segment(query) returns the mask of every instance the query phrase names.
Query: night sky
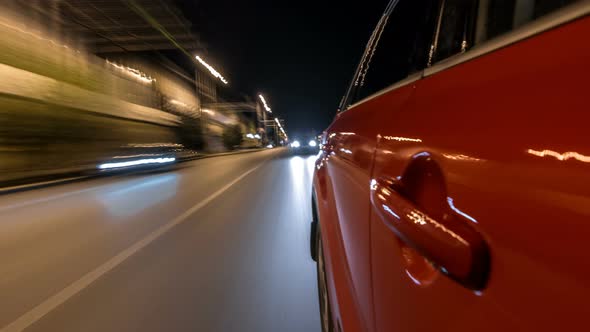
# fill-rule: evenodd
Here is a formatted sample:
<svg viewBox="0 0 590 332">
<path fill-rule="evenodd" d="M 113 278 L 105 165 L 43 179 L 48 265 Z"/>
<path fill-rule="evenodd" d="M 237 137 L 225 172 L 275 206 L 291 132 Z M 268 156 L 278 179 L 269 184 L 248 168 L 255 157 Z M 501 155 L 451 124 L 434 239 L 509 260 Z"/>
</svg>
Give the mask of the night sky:
<svg viewBox="0 0 590 332">
<path fill-rule="evenodd" d="M 179 0 L 185 14 L 193 23 L 207 46 L 207 56 L 230 82 L 231 89 L 253 95 L 264 94 L 275 114 L 286 119 L 287 129 L 292 135 L 313 130 L 319 133 L 328 126 L 334 116 L 340 100 L 351 78 L 370 35 L 387 4 L 388 0 L 354 1 L 340 1 L 222 0 Z"/>
</svg>

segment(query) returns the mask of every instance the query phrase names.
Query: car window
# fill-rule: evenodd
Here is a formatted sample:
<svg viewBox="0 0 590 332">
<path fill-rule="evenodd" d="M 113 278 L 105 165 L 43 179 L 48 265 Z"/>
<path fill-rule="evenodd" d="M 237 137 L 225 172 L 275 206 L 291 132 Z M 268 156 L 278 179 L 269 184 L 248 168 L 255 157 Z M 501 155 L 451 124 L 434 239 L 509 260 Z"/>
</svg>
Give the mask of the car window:
<svg viewBox="0 0 590 332">
<path fill-rule="evenodd" d="M 583 0 L 482 0 L 478 1 L 460 0 L 441 0 L 440 22 L 438 24 L 438 37 L 435 42 L 434 62 L 442 60 L 454 55 L 465 52 L 471 47 L 511 31 L 568 5 Z"/>
<path fill-rule="evenodd" d="M 480 0 L 479 8 L 477 17 L 478 22 L 476 43 L 480 43 L 522 26 L 554 11 L 578 1 L 579 0 Z"/>
<path fill-rule="evenodd" d="M 397 6 L 393 12 L 382 21 L 382 26 L 378 28 L 374 36 L 375 46 L 367 52 L 366 56 L 361 65 L 360 71 L 355 78 L 354 86 L 347 104 L 352 104 L 373 94 L 405 78 L 409 75 L 424 68 L 428 59 L 428 52 L 433 39 L 437 15 L 438 0 L 403 0 Z"/>
<path fill-rule="evenodd" d="M 444 59 L 468 51 L 471 47 L 506 33 L 573 3 L 584 0 L 405 0 L 401 0 L 392 12 L 381 20 L 371 39 L 371 46 L 364 55 L 350 89 L 341 104 L 341 110 L 345 110 L 348 106 L 376 93 L 407 77 L 413 73 Z"/>
<path fill-rule="evenodd" d="M 446 0 L 441 2 L 441 9 L 442 13 L 439 27 L 438 38 L 436 46 L 436 60 L 444 59 L 455 54 L 465 52 L 471 46 L 473 38 L 472 33 L 474 31 L 473 26 L 475 15 L 476 1 L 455 0 Z"/>
</svg>

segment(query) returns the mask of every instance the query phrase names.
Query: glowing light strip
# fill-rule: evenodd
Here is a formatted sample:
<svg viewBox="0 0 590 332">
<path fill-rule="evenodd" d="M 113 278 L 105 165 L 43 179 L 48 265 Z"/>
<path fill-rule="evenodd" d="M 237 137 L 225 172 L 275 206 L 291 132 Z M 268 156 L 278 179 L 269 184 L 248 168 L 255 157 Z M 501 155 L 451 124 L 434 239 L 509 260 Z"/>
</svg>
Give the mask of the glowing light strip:
<svg viewBox="0 0 590 332">
<path fill-rule="evenodd" d="M 540 157 L 551 156 L 561 161 L 564 161 L 570 159 L 575 159 L 582 162 L 590 162 L 590 156 L 586 156 L 576 152 L 564 152 L 563 154 L 550 150 L 536 151 L 528 148 L 527 153 Z"/>
<path fill-rule="evenodd" d="M 171 99 L 170 102 L 172 104 L 183 107 L 189 108 L 190 106 L 185 103 L 182 102 L 174 99 Z"/>
<path fill-rule="evenodd" d="M 450 230 L 443 225 L 426 215 L 421 212 L 414 210 L 412 210 L 406 213 L 406 217 L 418 225 L 425 225 L 429 224 L 433 227 L 437 228 L 448 234 L 456 240 L 466 246 L 470 245 L 459 235 Z"/>
<path fill-rule="evenodd" d="M 133 68 L 120 65 L 117 64 L 113 62 L 106 60 L 107 63 L 112 66 L 118 69 L 123 71 L 129 75 L 145 83 L 150 83 L 155 81 L 156 80 L 150 77 L 138 70 Z"/>
<path fill-rule="evenodd" d="M 134 166 L 150 164 L 160 164 L 174 162 L 177 158 L 154 158 L 150 159 L 142 159 L 133 161 L 114 163 L 106 163 L 98 166 L 99 169 L 107 169 L 120 168 Z"/>
<path fill-rule="evenodd" d="M 210 65 L 203 60 L 200 56 L 196 56 L 195 58 L 205 67 L 206 67 L 213 76 L 221 80 L 224 84 L 228 84 L 228 81 L 217 71 Z"/>
<path fill-rule="evenodd" d="M 383 136 L 384 139 L 389 140 L 393 140 L 401 142 L 422 142 L 422 140 L 420 139 L 411 138 L 403 137 L 385 136 Z"/>
<path fill-rule="evenodd" d="M 282 125 L 281 125 L 279 120 L 277 119 L 279 118 L 275 118 L 276 123 L 277 123 L 279 128 L 283 134 L 283 135 L 287 137 L 287 135 L 283 128 L 282 129 Z"/>
<path fill-rule="evenodd" d="M 466 218 L 475 223 L 477 223 L 477 222 L 474 218 L 463 212 L 454 206 L 454 202 L 452 198 L 451 197 L 447 197 L 447 201 L 448 201 L 450 207 L 456 212 Z"/>
<path fill-rule="evenodd" d="M 482 159 L 476 158 L 461 154 L 449 154 L 443 153 L 442 155 L 446 158 L 454 160 L 465 161 L 469 161 L 476 162 L 483 161 Z"/>
<path fill-rule="evenodd" d="M 268 105 L 263 95 L 260 94 L 259 97 L 263 103 L 263 105 L 266 111 L 270 113 L 272 113 L 271 109 Z"/>
<path fill-rule="evenodd" d="M 142 148 L 161 147 L 171 147 L 182 148 L 183 146 L 182 144 L 170 143 L 154 143 L 152 144 L 128 144 L 125 146 L 129 147 Z"/>
<path fill-rule="evenodd" d="M 2 25 L 9 28 L 36 38 L 40 40 L 49 42 L 55 46 L 61 47 L 69 50 L 74 51 L 77 53 L 82 53 L 78 50 L 72 49 L 72 48 L 65 44 L 58 44 L 60 43 L 53 41 L 55 40 L 48 39 L 41 36 L 28 31 L 23 30 L 17 27 L 3 23 L 0 23 L 0 25 Z"/>
</svg>

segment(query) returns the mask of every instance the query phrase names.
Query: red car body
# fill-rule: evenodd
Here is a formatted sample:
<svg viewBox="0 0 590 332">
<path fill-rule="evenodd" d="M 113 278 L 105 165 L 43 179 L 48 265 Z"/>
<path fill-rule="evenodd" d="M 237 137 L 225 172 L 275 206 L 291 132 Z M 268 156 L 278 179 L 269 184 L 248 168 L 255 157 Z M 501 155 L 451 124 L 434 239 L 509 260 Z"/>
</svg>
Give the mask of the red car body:
<svg viewBox="0 0 590 332">
<path fill-rule="evenodd" d="M 590 330 L 587 319 L 590 315 L 590 163 L 590 34 L 589 1 L 580 1 L 562 7 L 524 25 L 441 61 L 431 61 L 418 71 L 359 102 L 344 102 L 339 113 L 325 133 L 313 180 L 314 203 L 324 255 L 331 324 L 334 331 L 566 331 Z M 358 81 L 361 65 L 351 89 Z"/>
</svg>

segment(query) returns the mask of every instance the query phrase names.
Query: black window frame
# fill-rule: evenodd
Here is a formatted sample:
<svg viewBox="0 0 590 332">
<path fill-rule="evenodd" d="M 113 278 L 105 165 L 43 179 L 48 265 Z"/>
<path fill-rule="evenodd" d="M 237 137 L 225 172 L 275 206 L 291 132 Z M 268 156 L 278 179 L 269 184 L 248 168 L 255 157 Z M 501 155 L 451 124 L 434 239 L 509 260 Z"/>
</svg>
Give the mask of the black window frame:
<svg viewBox="0 0 590 332">
<path fill-rule="evenodd" d="M 477 42 L 477 21 L 472 26 L 471 42 L 465 51 L 454 54 L 442 59 L 436 59 L 437 46 L 440 36 L 440 25 L 443 19 L 443 6 L 441 5 L 444 0 L 439 0 L 434 34 L 428 55 L 428 62 L 425 67 L 417 72 L 421 74 L 420 78 L 429 76 L 453 66 L 473 59 L 518 42 L 571 21 L 590 15 L 590 11 L 583 0 L 573 1 L 542 15 L 536 17 L 531 21 L 495 36 Z M 363 56 L 347 89 L 338 107 L 338 113 L 344 112 L 352 106 L 366 101 L 400 83 L 412 77 L 413 75 L 392 84 L 358 101 L 352 102 L 356 83 L 368 52 L 372 51 L 377 45 L 372 44 L 370 39 Z M 393 4 L 389 16 L 400 1 L 413 1 L 411 0 L 391 0 L 388 7 Z M 539 22 L 545 16 L 553 16 L 549 22 Z M 478 13 L 480 0 L 471 0 L 477 3 L 474 13 Z"/>
<path fill-rule="evenodd" d="M 365 98 L 354 99 L 358 93 L 358 89 L 362 88 L 361 84 L 366 74 L 366 65 L 371 59 L 372 53 L 376 50 L 379 45 L 379 36 L 387 26 L 389 18 L 394 12 L 401 1 L 415 1 L 413 0 L 391 0 L 385 10 L 382 16 L 372 34 L 356 69 L 352 80 L 348 86 L 347 90 L 339 105 L 338 113 L 344 112 L 353 105 L 360 103 L 377 95 L 403 81 L 423 71 L 429 65 L 427 63 L 431 47 L 427 47 L 421 54 L 424 58 L 423 68 L 419 68 L 414 72 L 410 74 L 406 77 L 393 82 L 384 87 L 369 94 Z M 435 28 L 439 18 L 435 18 L 435 25 L 430 33 L 430 44 L 434 43 L 435 33 Z M 437 4 L 435 13 L 438 13 L 440 5 Z M 440 0 L 432 0 L 436 2 L 440 2 Z"/>
</svg>

